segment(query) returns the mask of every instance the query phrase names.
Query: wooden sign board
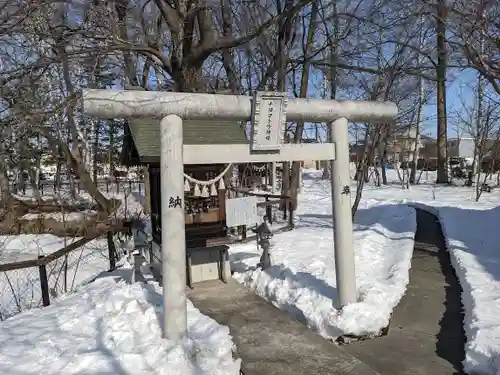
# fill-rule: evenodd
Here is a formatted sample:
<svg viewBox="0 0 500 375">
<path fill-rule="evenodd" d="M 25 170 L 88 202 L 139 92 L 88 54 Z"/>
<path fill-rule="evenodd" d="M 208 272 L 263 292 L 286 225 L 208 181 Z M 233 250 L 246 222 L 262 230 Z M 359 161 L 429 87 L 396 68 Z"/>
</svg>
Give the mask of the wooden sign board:
<svg viewBox="0 0 500 375">
<path fill-rule="evenodd" d="M 234 227 L 246 225 L 247 226 L 253 226 L 259 221 L 257 211 L 257 197 L 243 197 L 239 198 L 234 198 L 226 200 L 225 206 L 226 208 L 226 227 Z"/>
<path fill-rule="evenodd" d="M 252 127 L 251 138 L 252 150 L 257 151 L 279 151 L 284 143 L 284 137 L 286 122 L 286 113 L 287 93 L 275 92 L 256 92 L 253 98 L 252 105 Z"/>
</svg>

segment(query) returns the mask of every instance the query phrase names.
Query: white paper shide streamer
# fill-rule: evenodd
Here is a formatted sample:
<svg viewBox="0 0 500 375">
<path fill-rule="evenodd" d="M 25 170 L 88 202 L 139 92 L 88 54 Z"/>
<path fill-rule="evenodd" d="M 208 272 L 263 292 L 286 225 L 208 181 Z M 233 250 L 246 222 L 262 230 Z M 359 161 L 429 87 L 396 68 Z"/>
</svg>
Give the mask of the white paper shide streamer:
<svg viewBox="0 0 500 375">
<path fill-rule="evenodd" d="M 202 197 L 206 198 L 210 196 L 218 196 L 218 190 L 225 190 L 224 176 L 229 170 L 232 165 L 233 164 L 229 164 L 220 174 L 211 180 L 205 181 L 198 180 L 184 173 L 185 180 L 184 185 L 184 192 L 190 192 L 193 188 L 193 196 L 198 197 Z"/>
</svg>

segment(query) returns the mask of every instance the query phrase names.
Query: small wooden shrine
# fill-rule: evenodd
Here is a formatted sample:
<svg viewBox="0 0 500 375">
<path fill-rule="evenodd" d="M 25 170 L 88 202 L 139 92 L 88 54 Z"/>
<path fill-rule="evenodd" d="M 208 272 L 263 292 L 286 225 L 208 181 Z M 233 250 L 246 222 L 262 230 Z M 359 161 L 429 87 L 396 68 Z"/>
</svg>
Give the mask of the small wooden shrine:
<svg viewBox="0 0 500 375">
<path fill-rule="evenodd" d="M 186 243 L 187 247 L 200 247 L 214 245 L 225 242 L 227 234 L 225 220 L 226 187 L 230 182 L 232 171 L 231 165 L 217 164 L 206 164 L 202 165 L 184 165 L 185 181 L 185 211 Z M 146 165 L 148 169 L 152 227 L 154 240 L 157 244 L 161 244 L 161 203 L 160 160 L 160 124 L 158 119 L 132 119 L 126 124 L 122 154 L 122 163 L 129 166 L 136 165 Z M 184 143 L 192 145 L 201 144 L 244 144 L 248 143 L 245 132 L 240 126 L 238 122 L 199 120 L 183 121 L 183 129 Z"/>
</svg>

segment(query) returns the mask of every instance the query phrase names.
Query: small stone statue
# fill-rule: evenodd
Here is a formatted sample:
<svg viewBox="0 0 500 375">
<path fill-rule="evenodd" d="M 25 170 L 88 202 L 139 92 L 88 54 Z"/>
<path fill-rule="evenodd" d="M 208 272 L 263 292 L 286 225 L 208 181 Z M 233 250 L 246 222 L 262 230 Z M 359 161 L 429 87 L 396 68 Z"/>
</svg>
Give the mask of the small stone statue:
<svg viewBox="0 0 500 375">
<path fill-rule="evenodd" d="M 267 217 L 264 217 L 263 223 L 259 225 L 256 229 L 257 237 L 257 241 L 258 245 L 262 248 L 263 252 L 261 256 L 259 264 L 257 266 L 263 270 L 269 268 L 271 265 L 270 253 L 269 250 L 271 246 L 270 240 L 273 235 L 271 230 L 268 225 L 267 221 Z"/>
</svg>

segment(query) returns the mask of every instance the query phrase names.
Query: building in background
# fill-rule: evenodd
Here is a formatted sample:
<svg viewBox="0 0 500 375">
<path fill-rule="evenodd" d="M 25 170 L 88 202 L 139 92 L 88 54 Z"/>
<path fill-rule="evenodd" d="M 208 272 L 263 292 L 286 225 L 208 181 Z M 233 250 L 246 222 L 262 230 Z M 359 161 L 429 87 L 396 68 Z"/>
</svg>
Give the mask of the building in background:
<svg viewBox="0 0 500 375">
<path fill-rule="evenodd" d="M 448 157 L 452 158 L 456 158 L 473 159 L 474 157 L 474 138 L 448 138 Z"/>
<path fill-rule="evenodd" d="M 420 135 L 417 140 L 415 129 L 409 131 L 407 130 L 395 132 L 388 140 L 385 146 L 386 160 L 391 163 L 396 162 L 400 162 L 411 159 L 416 145 L 419 149 L 419 158 L 431 158 L 436 156 L 436 140 L 431 137 L 424 135 Z M 363 141 L 358 141 L 358 142 L 350 146 L 350 152 L 351 162 L 355 162 L 359 160 L 363 157 L 365 146 Z M 375 151 L 374 155 L 376 160 L 381 158 L 384 150 L 383 144 Z"/>
</svg>

